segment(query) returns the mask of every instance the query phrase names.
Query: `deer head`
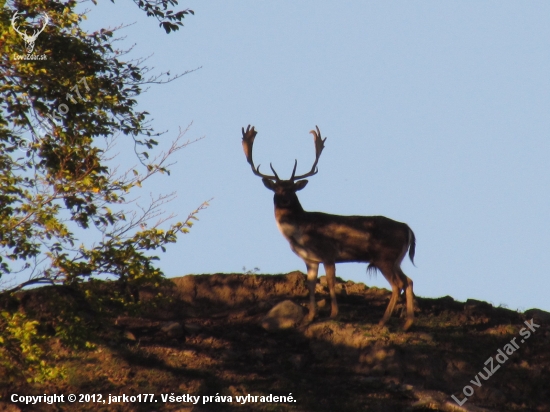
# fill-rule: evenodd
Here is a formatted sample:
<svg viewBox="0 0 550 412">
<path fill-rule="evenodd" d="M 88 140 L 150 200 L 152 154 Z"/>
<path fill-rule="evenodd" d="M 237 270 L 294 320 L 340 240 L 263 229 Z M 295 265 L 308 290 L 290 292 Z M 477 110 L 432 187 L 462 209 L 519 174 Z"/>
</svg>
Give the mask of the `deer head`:
<svg viewBox="0 0 550 412">
<path fill-rule="evenodd" d="M 250 165 L 254 174 L 261 177 L 264 185 L 275 193 L 274 200 L 276 206 L 282 208 L 295 208 L 302 209 L 295 193 L 304 188 L 308 182 L 305 178 L 314 175 L 318 172 L 317 165 L 324 146 L 325 139 L 321 139 L 320 129 L 316 126 L 316 130 L 313 130 L 309 133 L 313 134 L 316 153 L 316 157 L 313 165 L 310 171 L 302 175 L 296 175 L 297 163 L 296 159 L 290 180 L 284 180 L 280 179 L 272 165 L 269 165 L 274 175 L 267 175 L 260 172 L 260 165 L 255 167 L 252 154 L 254 140 L 257 133 L 254 128 L 249 125 L 246 130 L 242 127 L 242 132 L 243 136 L 242 141 L 243 148 L 247 161 Z"/>
<path fill-rule="evenodd" d="M 28 54 L 32 53 L 34 48 L 35 42 L 38 36 L 45 28 L 49 22 L 49 18 L 47 14 L 43 12 L 42 16 L 44 20 L 44 23 L 41 29 L 35 29 L 33 34 L 31 35 L 28 34 L 19 30 L 16 25 L 17 16 L 20 12 L 16 12 L 12 17 L 11 22 L 12 22 L 12 26 L 17 33 L 22 36 L 26 44 L 26 49 Z"/>
</svg>

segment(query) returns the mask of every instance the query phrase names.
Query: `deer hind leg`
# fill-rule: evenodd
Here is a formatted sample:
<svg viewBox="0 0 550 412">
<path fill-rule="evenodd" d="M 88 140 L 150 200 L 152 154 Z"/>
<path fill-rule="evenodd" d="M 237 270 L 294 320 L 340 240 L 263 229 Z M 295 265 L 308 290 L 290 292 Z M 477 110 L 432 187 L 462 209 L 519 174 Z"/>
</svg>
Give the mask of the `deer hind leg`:
<svg viewBox="0 0 550 412">
<path fill-rule="evenodd" d="M 379 323 L 380 326 L 384 326 L 391 316 L 395 307 L 396 303 L 398 299 L 401 288 L 394 282 L 389 281 L 392 288 L 392 294 L 389 302 L 385 312 L 382 318 Z"/>
<path fill-rule="evenodd" d="M 312 322 L 315 317 L 317 313 L 317 310 L 315 298 L 315 292 L 317 280 L 319 263 L 313 262 L 306 262 L 307 270 L 307 286 L 308 286 L 310 302 L 309 307 L 309 313 L 306 319 L 308 322 Z"/>
<path fill-rule="evenodd" d="M 405 288 L 402 280 L 398 273 L 393 266 L 393 264 L 377 265 L 377 266 L 391 286 L 392 290 L 392 294 L 389 302 L 385 312 L 382 318 L 379 323 L 380 326 L 384 326 L 391 316 L 393 312 L 401 291 Z"/>
<path fill-rule="evenodd" d="M 324 266 L 326 275 L 327 282 L 331 299 L 331 311 L 330 318 L 335 318 L 338 314 L 338 308 L 335 289 L 336 280 L 335 271 L 335 263 L 328 263 L 324 262 Z"/>
<path fill-rule="evenodd" d="M 405 287 L 406 303 L 407 318 L 404 327 L 404 331 L 408 330 L 414 321 L 414 300 L 413 285 L 413 281 L 405 275 L 399 267 L 400 276 Z"/>
<path fill-rule="evenodd" d="M 402 290 L 405 290 L 406 302 L 406 310 L 407 314 L 406 321 L 403 328 L 406 332 L 414 322 L 414 304 L 413 285 L 413 281 L 404 274 L 399 265 L 395 265 L 393 270 L 386 269 L 381 271 L 392 287 L 392 295 L 385 313 L 382 319 L 379 323 L 382 327 L 392 315 L 396 303 Z"/>
</svg>

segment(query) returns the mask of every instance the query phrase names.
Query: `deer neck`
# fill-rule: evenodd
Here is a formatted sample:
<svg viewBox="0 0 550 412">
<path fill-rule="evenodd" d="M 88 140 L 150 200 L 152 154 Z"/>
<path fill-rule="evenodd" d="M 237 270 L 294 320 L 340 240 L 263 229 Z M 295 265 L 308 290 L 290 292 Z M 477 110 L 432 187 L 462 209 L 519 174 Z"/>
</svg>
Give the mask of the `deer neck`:
<svg viewBox="0 0 550 412">
<path fill-rule="evenodd" d="M 289 204 L 286 204 L 275 197 L 274 201 L 275 205 L 275 217 L 278 229 L 285 238 L 290 241 L 296 236 L 296 231 L 298 230 L 303 217 L 306 213 L 297 198 L 293 199 Z"/>
<path fill-rule="evenodd" d="M 276 194 L 274 197 L 274 202 L 275 212 L 276 216 L 291 215 L 299 214 L 304 213 L 304 209 L 300 203 L 298 197 L 295 195 L 290 197 L 282 196 Z"/>
</svg>

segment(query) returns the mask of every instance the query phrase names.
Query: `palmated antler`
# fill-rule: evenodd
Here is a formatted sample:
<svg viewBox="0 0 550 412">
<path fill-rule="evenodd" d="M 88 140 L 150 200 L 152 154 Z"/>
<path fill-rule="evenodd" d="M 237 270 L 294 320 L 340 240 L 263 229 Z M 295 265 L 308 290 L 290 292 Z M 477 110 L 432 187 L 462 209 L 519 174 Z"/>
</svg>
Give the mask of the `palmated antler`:
<svg viewBox="0 0 550 412">
<path fill-rule="evenodd" d="M 314 175 L 318 172 L 317 165 L 321 154 L 324 148 L 324 143 L 327 138 L 322 139 L 320 131 L 317 125 L 316 127 L 316 131 L 311 129 L 310 133 L 314 135 L 314 141 L 315 145 L 316 155 L 315 161 L 311 169 L 308 173 L 302 175 L 296 176 L 295 175 L 297 164 L 297 160 L 295 160 L 295 163 L 291 178 L 289 179 L 292 181 L 303 179 L 310 176 Z"/>
<path fill-rule="evenodd" d="M 250 165 L 254 174 L 263 178 L 272 180 L 281 181 L 271 164 L 270 165 L 272 172 L 273 170 L 274 175 L 270 176 L 264 174 L 259 171 L 260 165 L 256 167 L 254 166 L 252 154 L 254 140 L 257 133 L 253 126 L 248 125 L 246 131 L 242 127 L 242 136 L 243 134 L 242 142 L 243 148 L 247 161 Z"/>
<path fill-rule="evenodd" d="M 243 149 L 248 162 L 251 166 L 253 173 L 258 176 L 272 180 L 281 181 L 271 163 L 270 167 L 274 174 L 273 176 L 262 174 L 259 170 L 260 165 L 257 167 L 254 166 L 252 155 L 253 143 L 257 133 L 254 128 L 248 125 L 246 131 L 242 128 L 243 139 L 242 140 Z M 309 131 L 314 135 L 314 139 L 316 154 L 316 159 L 310 171 L 304 175 L 295 176 L 297 165 L 297 159 L 295 163 L 290 181 L 296 181 L 314 175 L 318 172 L 317 165 L 321 154 L 324 148 L 324 144 L 326 138 L 322 139 L 318 126 L 316 126 L 316 130 Z"/>
</svg>

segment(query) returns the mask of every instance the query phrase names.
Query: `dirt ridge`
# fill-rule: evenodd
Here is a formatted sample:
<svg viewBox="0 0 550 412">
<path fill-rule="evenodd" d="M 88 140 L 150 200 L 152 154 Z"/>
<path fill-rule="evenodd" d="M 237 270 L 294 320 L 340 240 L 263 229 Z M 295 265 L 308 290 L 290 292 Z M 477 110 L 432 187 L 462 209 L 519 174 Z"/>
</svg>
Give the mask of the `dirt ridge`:
<svg viewBox="0 0 550 412">
<path fill-rule="evenodd" d="M 306 309 L 308 293 L 303 272 L 292 272 L 286 275 L 232 274 L 192 275 L 171 279 L 171 285 L 162 291 L 172 301 L 140 317 L 120 316 L 105 324 L 105 333 L 94 351 L 63 354 L 58 362 L 70 371 L 67 381 L 54 387 L 29 385 L 25 390 L 32 392 L 53 391 L 99 393 L 170 393 L 206 396 L 218 394 L 226 396 L 267 395 L 292 395 L 297 402 L 272 404 L 150 404 L 119 405 L 115 407 L 86 409 L 86 405 L 40 408 L 13 406 L 25 410 L 208 411 L 330 411 L 338 410 L 403 411 L 550 411 L 550 395 L 546 389 L 550 378 L 550 313 L 535 308 L 521 313 L 475 300 L 459 302 L 448 296 L 437 299 L 416 297 L 416 321 L 410 332 L 401 331 L 403 321 L 395 315 L 386 327 L 377 327 L 390 295 L 390 291 L 340 280 L 337 290 L 341 313 L 337 320 L 328 320 L 328 290 L 321 278 L 315 295 L 321 307 L 319 317 L 314 323 L 273 332 L 262 329 L 261 321 L 274 305 L 288 299 Z M 501 364 L 496 357 L 515 337 L 518 348 Z M 500 368 L 483 380 L 489 357 Z M 151 292 L 142 291 L 141 299 L 151 299 Z M 521 334 L 523 329 L 531 332 L 528 338 Z M 5 406 L 6 392 L 0 391 Z"/>
</svg>

